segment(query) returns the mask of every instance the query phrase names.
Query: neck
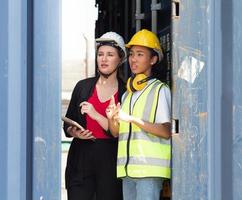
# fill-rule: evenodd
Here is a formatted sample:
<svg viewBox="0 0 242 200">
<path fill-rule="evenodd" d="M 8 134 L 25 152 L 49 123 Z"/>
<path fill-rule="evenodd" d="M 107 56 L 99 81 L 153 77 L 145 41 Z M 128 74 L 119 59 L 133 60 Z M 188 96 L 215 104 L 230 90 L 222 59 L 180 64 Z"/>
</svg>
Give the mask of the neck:
<svg viewBox="0 0 242 200">
<path fill-rule="evenodd" d="M 102 85 L 106 84 L 113 85 L 117 83 L 117 81 L 116 74 L 113 74 L 108 77 L 108 78 L 104 76 L 101 74 L 100 75 L 98 82 L 101 86 Z"/>
</svg>

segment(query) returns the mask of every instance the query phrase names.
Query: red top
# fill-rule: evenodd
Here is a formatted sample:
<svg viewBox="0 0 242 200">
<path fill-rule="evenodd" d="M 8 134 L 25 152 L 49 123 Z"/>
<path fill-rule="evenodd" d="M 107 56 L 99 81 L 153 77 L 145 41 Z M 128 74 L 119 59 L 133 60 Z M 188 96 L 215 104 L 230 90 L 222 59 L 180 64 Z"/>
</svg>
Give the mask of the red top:
<svg viewBox="0 0 242 200">
<path fill-rule="evenodd" d="M 99 124 L 96 120 L 94 120 L 87 115 L 86 114 L 87 129 L 91 131 L 92 131 L 94 137 L 101 139 L 107 139 L 111 137 L 107 135 L 104 130 Z M 98 112 L 102 115 L 106 117 L 106 115 L 105 111 L 110 102 L 110 99 L 104 102 L 102 102 L 99 100 L 96 87 L 95 88 L 92 95 L 88 100 L 88 102 L 92 104 L 96 110 Z M 114 96 L 115 101 L 116 105 L 118 101 L 118 92 L 116 92 Z"/>
</svg>

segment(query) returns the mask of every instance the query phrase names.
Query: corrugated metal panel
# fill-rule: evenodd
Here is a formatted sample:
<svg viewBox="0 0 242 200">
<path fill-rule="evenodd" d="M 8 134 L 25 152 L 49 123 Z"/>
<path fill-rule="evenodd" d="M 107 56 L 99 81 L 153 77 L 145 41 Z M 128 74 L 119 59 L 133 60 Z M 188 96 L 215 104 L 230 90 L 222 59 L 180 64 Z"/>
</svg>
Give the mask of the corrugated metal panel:
<svg viewBox="0 0 242 200">
<path fill-rule="evenodd" d="M 233 157 L 233 183 L 234 189 L 233 187 L 234 200 L 241 200 L 242 198 L 241 187 L 242 189 L 242 89 L 241 85 L 242 81 L 242 59 L 241 55 L 242 51 L 242 23 L 241 16 L 242 6 L 242 2 L 234 0 L 233 7 L 233 60 L 234 58 L 233 65 L 233 95 L 234 99 L 233 104 Z M 229 68 L 231 66 L 226 66 Z"/>
<path fill-rule="evenodd" d="M 238 200 L 242 199 L 241 189 L 242 185 L 242 130 L 241 126 L 242 112 L 242 91 L 241 87 L 242 73 L 241 51 L 242 35 L 242 23 L 240 15 L 242 7 L 242 2 L 238 1 L 228 1 L 224 0 L 216 1 L 192 1 L 189 0 L 180 2 L 180 17 L 173 18 L 173 78 L 174 82 L 173 89 L 173 117 L 179 119 L 180 125 L 180 133 L 173 136 L 173 199 L 197 199 L 224 200 L 231 199 Z"/>
<path fill-rule="evenodd" d="M 178 200 L 191 199 L 208 199 L 208 184 L 209 180 L 208 157 L 208 79 L 207 72 L 209 65 L 209 54 L 211 50 L 209 47 L 209 32 L 210 20 L 209 22 L 210 5 L 208 0 L 200 0 L 196 1 L 188 0 L 184 0 L 177 3 L 173 3 L 173 11 L 178 10 L 172 13 L 179 16 L 173 18 L 173 70 L 173 87 L 172 91 L 173 97 L 173 118 L 179 119 L 180 125 L 179 134 L 173 136 L 173 157 L 172 162 L 173 166 L 172 187 L 172 199 Z"/>
<path fill-rule="evenodd" d="M 27 67 L 26 62 L 26 9 L 27 5 L 25 0 L 9 0 L 7 1 L 2 1 L 0 10 L 1 20 L 0 59 L 1 80 L 0 86 L 1 100 L 0 119 L 1 127 L 0 152 L 1 156 L 0 185 L 1 190 L 0 195 L 0 199 L 8 200 L 13 199 L 26 199 L 26 177 L 27 179 L 26 170 L 26 100 L 26 71 Z"/>
<path fill-rule="evenodd" d="M 34 3 L 34 21 L 33 46 L 34 50 L 33 59 L 34 57 L 33 70 L 33 199 L 40 200 L 60 200 L 60 177 L 61 173 L 60 168 L 61 161 L 60 157 L 61 137 L 60 107 L 61 103 L 61 61 L 60 56 L 61 48 L 60 44 L 61 38 L 60 17 L 61 5 L 59 0 L 54 0 L 50 1 L 46 0 L 36 0 Z"/>
<path fill-rule="evenodd" d="M 6 143 L 8 135 L 8 130 L 7 123 L 8 113 L 7 109 L 8 101 L 8 95 L 7 97 L 8 91 L 8 53 L 6 50 L 8 46 L 8 4 L 7 0 L 3 0 L 2 2 L 1 0 L 0 13 L 0 22 L 1 26 L 0 37 L 0 92 L 1 96 L 0 101 L 0 122 L 1 126 L 0 143 L 0 155 L 2 162 L 0 162 L 0 199 L 6 199 L 7 197 L 7 191 L 6 193 L 7 185 L 6 183 L 7 179 L 7 143 Z"/>
<path fill-rule="evenodd" d="M 1 126 L 0 143 L 0 155 L 1 159 L 0 168 L 0 200 L 9 200 L 56 199 L 60 200 L 60 146 L 61 142 L 60 119 L 60 83 L 61 77 L 60 73 L 61 69 L 60 60 L 60 26 L 59 22 L 60 16 L 60 12 L 59 1 L 35 1 L 34 18 L 34 25 L 32 24 L 33 12 L 32 1 L 24 0 L 2 0 L 0 10 L 0 22 L 1 26 L 0 37 L 0 121 Z M 34 67 L 32 60 L 32 55 L 34 55 Z"/>
</svg>

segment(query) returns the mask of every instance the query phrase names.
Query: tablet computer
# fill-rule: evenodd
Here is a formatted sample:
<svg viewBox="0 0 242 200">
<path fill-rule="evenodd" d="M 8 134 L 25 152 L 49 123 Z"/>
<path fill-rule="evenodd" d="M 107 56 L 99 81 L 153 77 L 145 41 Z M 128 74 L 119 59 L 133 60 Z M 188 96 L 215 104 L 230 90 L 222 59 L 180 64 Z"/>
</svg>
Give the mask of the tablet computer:
<svg viewBox="0 0 242 200">
<path fill-rule="evenodd" d="M 70 126 L 74 126 L 83 131 L 85 130 L 80 124 L 73 120 L 67 117 L 62 116 L 64 117 L 60 118 L 66 123 L 70 125 Z"/>
</svg>

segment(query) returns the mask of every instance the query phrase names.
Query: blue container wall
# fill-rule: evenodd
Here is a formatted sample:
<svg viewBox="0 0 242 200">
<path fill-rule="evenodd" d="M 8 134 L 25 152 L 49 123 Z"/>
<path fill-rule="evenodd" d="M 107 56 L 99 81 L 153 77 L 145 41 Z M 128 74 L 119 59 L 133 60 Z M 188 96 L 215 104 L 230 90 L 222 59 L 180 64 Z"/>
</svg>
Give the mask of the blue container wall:
<svg viewBox="0 0 242 200">
<path fill-rule="evenodd" d="M 15 0 L 7 1 L 1 1 L 0 14 L 1 27 L 0 36 L 0 92 L 1 96 L 0 105 L 0 121 L 1 125 L 0 148 L 1 148 L 0 153 L 1 160 L 0 169 L 0 199 L 27 199 L 26 191 L 28 190 L 27 183 L 28 177 L 26 167 L 27 169 L 27 157 L 26 148 L 27 128 L 26 124 L 27 110 L 26 111 L 27 106 L 26 102 L 27 96 L 26 83 L 26 74 L 27 70 L 26 57 L 27 57 L 26 50 L 26 38 L 27 0 Z"/>
<path fill-rule="evenodd" d="M 242 22 L 241 18 L 242 2 L 234 0 L 233 3 L 233 13 L 232 17 L 233 21 L 233 39 L 231 43 L 233 50 L 233 56 L 232 54 L 233 62 L 233 82 L 232 80 L 233 88 L 232 87 L 233 105 L 232 110 L 233 116 L 233 136 L 232 140 L 233 160 L 233 178 L 234 176 L 233 183 L 233 190 L 234 200 L 238 200 L 242 199 L 242 195 L 241 191 L 242 185 L 242 86 L 241 88 L 242 82 L 242 55 L 241 57 L 242 49 Z M 231 70 L 230 66 L 225 66 L 227 67 Z"/>
<path fill-rule="evenodd" d="M 179 199 L 208 199 L 208 183 L 209 179 L 208 166 L 208 112 L 208 83 L 207 72 L 209 65 L 209 54 L 211 49 L 209 49 L 209 8 L 209 1 L 200 0 L 196 1 L 189 0 L 180 2 L 180 17 L 173 19 L 173 48 L 173 91 L 173 118 L 180 120 L 179 135 L 173 135 L 173 162 L 172 181 L 173 185 L 172 190 L 173 192 L 172 197 L 174 200 Z"/>
<path fill-rule="evenodd" d="M 60 116 L 61 104 L 60 100 L 61 60 L 60 54 L 61 50 L 60 43 L 61 36 L 60 31 L 60 2 L 56 0 L 50 2 L 46 0 L 37 1 L 19 0 L 2 0 L 0 10 L 0 22 L 1 26 L 0 35 L 0 122 L 1 126 L 0 143 L 0 155 L 1 159 L 0 168 L 0 199 L 7 200 L 60 199 L 60 173 L 61 128 Z"/>
<path fill-rule="evenodd" d="M 3 1 L 1 2 L 0 13 L 0 22 L 1 26 L 0 37 L 0 92 L 1 96 L 0 103 L 0 116 L 1 124 L 0 145 L 0 155 L 1 159 L 6 162 L 0 162 L 0 191 L 1 199 L 6 199 L 7 195 L 7 177 L 6 173 L 7 169 L 7 141 L 8 135 L 6 134 L 8 129 L 7 119 L 8 115 L 7 111 L 8 91 L 8 62 L 7 64 L 8 57 L 8 53 L 6 49 L 8 42 L 8 35 L 7 37 L 8 29 L 8 20 L 6 20 L 8 17 L 8 6 L 7 1 Z"/>
<path fill-rule="evenodd" d="M 173 18 L 173 118 L 179 119 L 180 125 L 179 134 L 173 135 L 173 152 L 172 199 L 195 199 L 224 200 L 231 199 L 238 200 L 242 199 L 242 195 L 240 191 L 242 186 L 242 130 L 241 126 L 242 112 L 241 108 L 242 100 L 242 91 L 241 87 L 242 73 L 241 51 L 242 37 L 242 25 L 240 13 L 242 8 L 242 2 L 238 1 L 228 1 L 224 0 L 216 1 L 200 1 L 184 0 L 180 2 L 179 11 L 180 17 Z"/>
<path fill-rule="evenodd" d="M 60 119 L 61 99 L 60 90 L 61 76 L 60 72 L 61 66 L 60 60 L 61 48 L 60 43 L 61 39 L 60 14 L 60 6 L 61 4 L 59 0 L 35 0 L 33 4 L 34 15 L 33 44 L 34 51 L 33 54 L 33 110 L 33 199 L 54 200 L 60 200 L 60 179 L 61 175 L 60 168 L 60 160 L 61 133 L 60 129 L 61 125 Z"/>
</svg>

